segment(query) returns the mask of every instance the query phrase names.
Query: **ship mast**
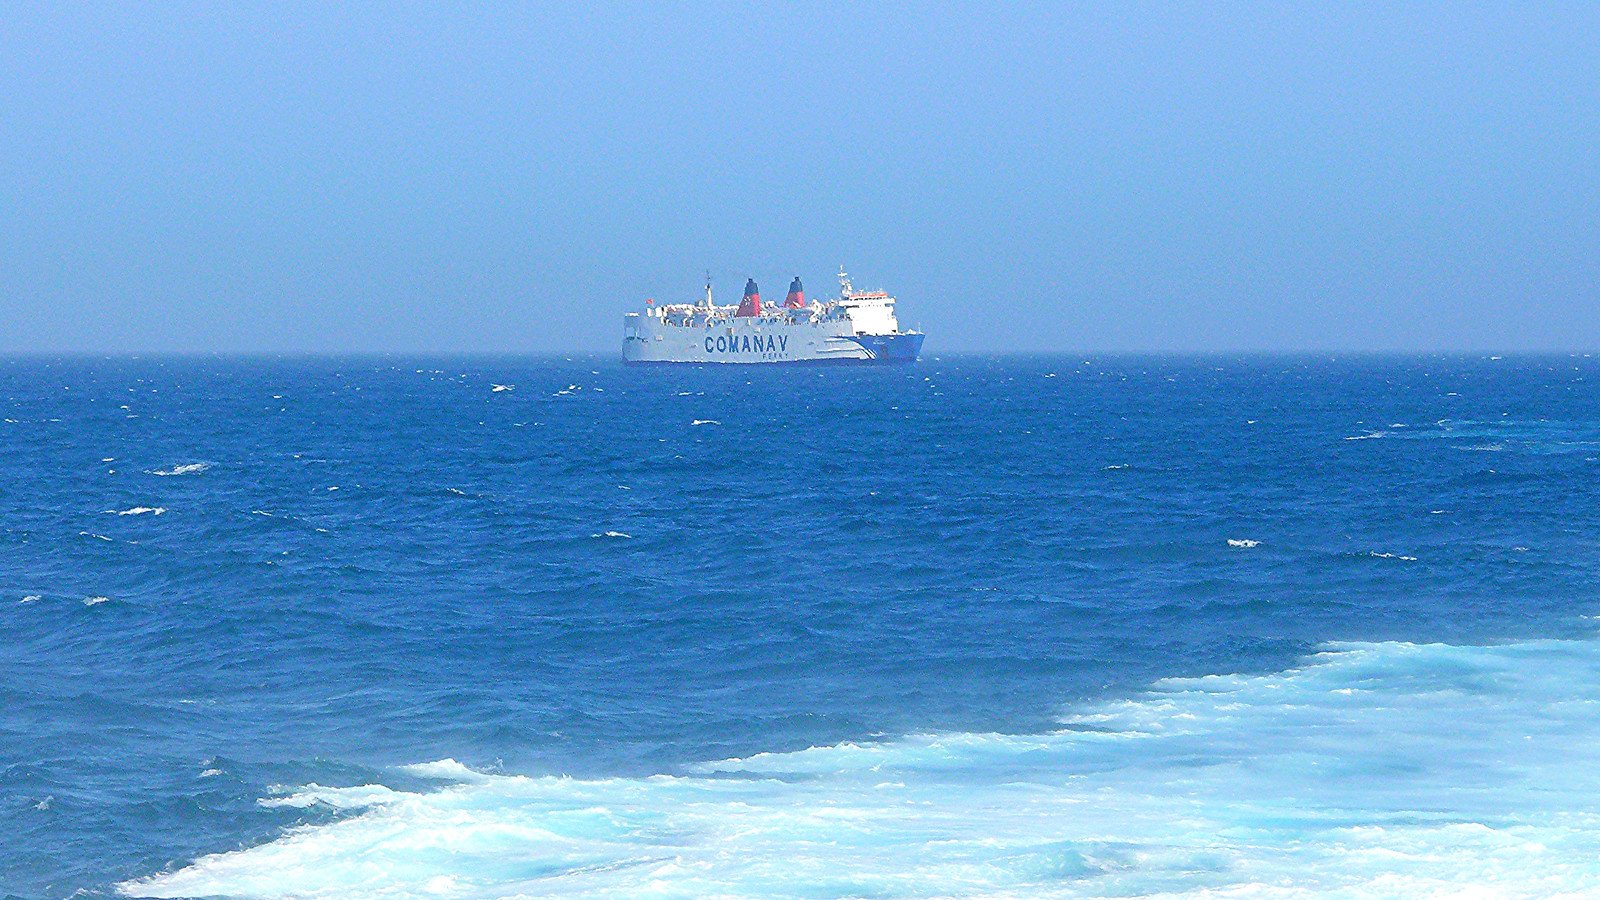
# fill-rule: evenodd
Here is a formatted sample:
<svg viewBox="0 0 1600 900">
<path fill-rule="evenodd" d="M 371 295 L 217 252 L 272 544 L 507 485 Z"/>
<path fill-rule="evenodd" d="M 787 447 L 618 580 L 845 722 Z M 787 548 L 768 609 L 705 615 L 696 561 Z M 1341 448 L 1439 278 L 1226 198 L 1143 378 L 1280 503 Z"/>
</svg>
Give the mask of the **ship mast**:
<svg viewBox="0 0 1600 900">
<path fill-rule="evenodd" d="M 700 305 L 704 307 L 709 308 L 713 306 L 712 284 L 711 274 L 708 269 L 706 272 L 706 283 L 704 300 Z"/>
<path fill-rule="evenodd" d="M 853 285 L 842 263 L 838 275 L 841 288 L 841 298 L 848 298 L 853 292 Z"/>
</svg>

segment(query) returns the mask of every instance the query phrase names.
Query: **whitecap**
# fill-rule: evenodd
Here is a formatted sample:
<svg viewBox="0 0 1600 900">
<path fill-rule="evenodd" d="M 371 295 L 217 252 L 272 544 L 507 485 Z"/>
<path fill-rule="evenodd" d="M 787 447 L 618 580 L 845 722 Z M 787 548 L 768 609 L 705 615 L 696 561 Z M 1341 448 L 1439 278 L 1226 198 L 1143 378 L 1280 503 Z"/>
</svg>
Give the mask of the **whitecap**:
<svg viewBox="0 0 1600 900">
<path fill-rule="evenodd" d="M 293 807 L 324 806 L 353 814 L 330 823 L 302 825 L 265 844 L 203 857 L 182 868 L 121 884 L 123 894 L 141 897 L 418 897 L 443 884 L 455 897 L 580 896 L 792 896 L 800 884 L 808 896 L 1190 896 L 1284 898 L 1319 896 L 1589 895 L 1600 872 L 1600 685 L 1600 642 L 1533 641 L 1484 647 L 1382 643 L 1334 644 L 1285 672 L 1165 679 L 1138 696 L 1088 705 L 1066 718 L 1063 730 L 1043 734 L 941 733 L 745 756 L 690 767 L 679 774 L 588 779 L 485 774 L 446 759 L 408 768 L 406 775 L 449 774 L 439 789 L 415 792 L 377 784 L 338 788 L 313 784 L 278 791 L 262 803 Z"/>
<path fill-rule="evenodd" d="M 210 468 L 210 463 L 201 462 L 176 465 L 166 470 L 151 470 L 148 474 L 160 476 L 176 476 L 201 473 Z"/>
<path fill-rule="evenodd" d="M 410 795 L 379 785 L 367 785 L 346 788 L 326 787 L 313 783 L 297 789 L 291 790 L 276 785 L 273 789 L 282 792 L 283 796 L 264 798 L 257 801 L 260 806 L 304 808 L 320 805 L 338 809 L 357 809 L 404 799 Z"/>
<path fill-rule="evenodd" d="M 98 605 L 110 602 L 111 598 L 104 596 L 92 596 L 84 599 L 83 603 L 86 607 Z"/>
<path fill-rule="evenodd" d="M 1396 554 L 1388 552 L 1369 551 L 1369 555 L 1376 558 L 1393 559 L 1404 561 L 1417 561 L 1417 557 L 1413 556 Z"/>
<path fill-rule="evenodd" d="M 107 510 L 106 513 L 122 516 L 151 514 L 158 516 L 167 512 L 167 509 L 163 507 L 153 507 L 138 506 L 123 510 Z"/>
<path fill-rule="evenodd" d="M 630 534 L 618 531 L 605 531 L 607 532 L 591 534 L 591 538 L 631 538 Z"/>
<path fill-rule="evenodd" d="M 721 422 L 717 420 L 709 420 L 693 419 L 690 426 L 713 425 L 721 425 Z"/>
<path fill-rule="evenodd" d="M 206 778 L 218 776 L 224 773 L 222 770 L 215 768 L 208 768 L 199 773 L 199 777 Z"/>
<path fill-rule="evenodd" d="M 1379 431 L 1372 431 L 1359 435 L 1345 437 L 1343 440 L 1350 441 L 1376 439 L 1386 436 L 1389 432 Z"/>
<path fill-rule="evenodd" d="M 479 783 L 489 780 L 492 776 L 472 769 L 452 758 L 446 758 L 437 761 L 399 766 L 401 770 L 420 777 L 439 780 L 467 783 Z"/>
<path fill-rule="evenodd" d="M 24 604 L 36 602 L 42 599 L 42 595 L 26 595 L 21 598 L 19 602 L 20 603 Z"/>
<path fill-rule="evenodd" d="M 503 384 L 491 384 L 491 392 L 505 392 L 514 390 L 515 385 Z"/>
<path fill-rule="evenodd" d="M 133 897 L 410 897 L 444 885 L 460 897 L 539 895 L 794 895 L 796 885 L 815 895 L 1320 895 L 1589 894 L 1600 882 L 1600 723 L 1591 713 L 1600 696 L 1600 643 L 1545 641 L 1483 647 L 1400 644 L 1338 644 L 1283 673 L 1169 678 L 1138 697 L 1087 706 L 1056 733 L 944 733 L 747 756 L 640 779 L 489 776 L 448 760 L 407 767 L 412 776 L 438 771 L 451 786 L 419 793 L 377 784 L 337 788 L 309 784 L 262 801 L 273 806 L 324 806 L 358 813 L 338 822 L 301 826 L 264 845 L 199 858 L 186 867 L 119 886 Z"/>
<path fill-rule="evenodd" d="M 1227 539 L 1228 546 L 1238 548 L 1251 548 L 1259 546 L 1261 542 L 1259 540 L 1247 539 Z"/>
</svg>

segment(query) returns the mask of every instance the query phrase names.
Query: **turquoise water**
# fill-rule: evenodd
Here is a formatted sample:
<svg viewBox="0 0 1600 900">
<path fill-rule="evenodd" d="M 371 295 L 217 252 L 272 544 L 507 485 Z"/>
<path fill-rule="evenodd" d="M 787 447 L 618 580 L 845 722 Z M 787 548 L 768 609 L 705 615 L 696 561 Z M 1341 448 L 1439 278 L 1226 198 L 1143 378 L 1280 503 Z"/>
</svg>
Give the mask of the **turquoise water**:
<svg viewBox="0 0 1600 900">
<path fill-rule="evenodd" d="M 1600 890 L 1596 527 L 1600 364 L 1580 358 L 931 358 L 903 370 L 626 370 L 608 358 L 0 360 L 0 809 L 11 828 L 0 854 L 5 890 L 15 896 L 504 897 L 552 894 L 798 896 L 1445 896 L 1473 886 L 1506 897 Z"/>
</svg>

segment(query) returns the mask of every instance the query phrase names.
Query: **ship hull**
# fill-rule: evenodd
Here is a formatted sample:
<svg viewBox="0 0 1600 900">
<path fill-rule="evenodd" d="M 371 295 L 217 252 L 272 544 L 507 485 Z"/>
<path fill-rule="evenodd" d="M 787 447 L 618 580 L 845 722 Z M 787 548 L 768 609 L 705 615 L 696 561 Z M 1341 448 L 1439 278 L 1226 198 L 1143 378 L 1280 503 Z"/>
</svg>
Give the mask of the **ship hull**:
<svg viewBox="0 0 1600 900">
<path fill-rule="evenodd" d="M 624 361 L 630 365 L 899 365 L 917 361 L 925 335 L 915 332 L 884 334 L 853 334 L 846 323 L 818 323 L 778 324 L 749 320 L 713 327 L 683 327 L 636 320 L 635 330 L 624 340 Z"/>
</svg>

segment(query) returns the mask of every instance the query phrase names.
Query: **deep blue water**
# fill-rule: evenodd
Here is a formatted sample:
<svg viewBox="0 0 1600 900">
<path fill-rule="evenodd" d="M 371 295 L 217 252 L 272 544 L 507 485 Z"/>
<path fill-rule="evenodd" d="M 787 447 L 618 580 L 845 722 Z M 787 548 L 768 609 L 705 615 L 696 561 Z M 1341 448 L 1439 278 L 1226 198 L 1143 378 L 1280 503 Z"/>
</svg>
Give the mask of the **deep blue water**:
<svg viewBox="0 0 1600 900">
<path fill-rule="evenodd" d="M 0 743 L 0 896 L 142 893 L 157 896 L 512 896 L 550 893 L 876 895 L 1016 893 L 1120 894 L 1288 883 L 1319 889 L 1452 883 L 1425 861 L 1444 844 L 1474 860 L 1502 859 L 1475 840 L 1538 830 L 1545 856 L 1470 876 L 1515 893 L 1535 869 L 1596 889 L 1588 860 L 1600 796 L 1586 793 L 1599 663 L 1588 616 L 1600 609 L 1600 362 L 1558 357 L 932 358 L 906 369 L 625 369 L 608 358 L 0 360 Z M 1398 829 L 1382 849 L 1417 847 L 1407 881 L 1351 848 L 1362 824 Z M 874 790 L 909 792 L 903 806 L 856 806 Z M 1103 820 L 1081 835 L 1079 783 Z M 1144 739 L 1132 751 L 1103 749 L 1110 734 Z M 819 809 L 855 823 L 829 832 Z"/>
</svg>

